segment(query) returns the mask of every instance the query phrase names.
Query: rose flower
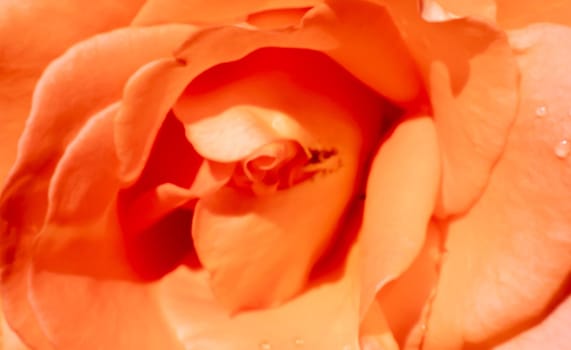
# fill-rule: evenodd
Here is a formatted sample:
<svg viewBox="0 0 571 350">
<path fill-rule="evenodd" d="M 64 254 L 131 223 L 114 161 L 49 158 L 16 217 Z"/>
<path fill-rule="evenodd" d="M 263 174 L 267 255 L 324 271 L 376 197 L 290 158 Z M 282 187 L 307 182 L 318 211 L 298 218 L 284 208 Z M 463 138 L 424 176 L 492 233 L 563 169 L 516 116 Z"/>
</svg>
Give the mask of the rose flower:
<svg viewBox="0 0 571 350">
<path fill-rule="evenodd" d="M 0 174 L 5 181 L 0 197 L 3 339 L 6 349 L 194 349 L 206 350 L 339 349 L 564 349 L 569 345 L 571 248 L 570 111 L 571 75 L 566 61 L 571 48 L 570 5 L 556 4 L 532 11 L 532 1 L 292 0 L 253 1 L 158 0 L 114 2 L 8 0 L 1 4 L 0 103 L 3 147 Z"/>
</svg>

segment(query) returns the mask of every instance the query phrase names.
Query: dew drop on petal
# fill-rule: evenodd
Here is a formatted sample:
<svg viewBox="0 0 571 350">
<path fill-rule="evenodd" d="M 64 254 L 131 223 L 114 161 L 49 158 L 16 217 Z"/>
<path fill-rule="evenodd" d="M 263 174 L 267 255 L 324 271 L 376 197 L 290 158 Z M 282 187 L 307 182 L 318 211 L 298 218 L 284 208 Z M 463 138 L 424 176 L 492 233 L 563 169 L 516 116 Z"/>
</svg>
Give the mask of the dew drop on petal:
<svg viewBox="0 0 571 350">
<path fill-rule="evenodd" d="M 296 338 L 294 341 L 295 346 L 298 347 L 303 347 L 305 343 L 305 340 L 301 338 Z"/>
<path fill-rule="evenodd" d="M 260 350 L 271 350 L 272 348 L 271 344 L 270 343 L 266 341 L 262 341 L 259 346 Z"/>
<path fill-rule="evenodd" d="M 569 141 L 567 139 L 563 139 L 556 145 L 554 149 L 555 153 L 556 156 L 561 159 L 565 158 L 570 154 L 571 150 L 571 145 Z"/>
<path fill-rule="evenodd" d="M 543 105 L 542 105 L 536 108 L 535 115 L 538 117 L 544 117 L 548 115 L 548 110 L 547 106 Z"/>
</svg>

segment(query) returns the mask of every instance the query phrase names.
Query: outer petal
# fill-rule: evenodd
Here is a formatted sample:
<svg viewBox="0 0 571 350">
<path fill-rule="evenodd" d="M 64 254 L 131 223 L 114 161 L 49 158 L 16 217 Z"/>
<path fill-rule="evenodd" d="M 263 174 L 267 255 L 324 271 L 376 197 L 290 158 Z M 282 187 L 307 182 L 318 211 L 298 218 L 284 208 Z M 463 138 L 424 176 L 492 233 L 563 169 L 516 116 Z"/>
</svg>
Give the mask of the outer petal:
<svg viewBox="0 0 571 350">
<path fill-rule="evenodd" d="M 444 216 L 464 211 L 476 200 L 488 181 L 490 171 L 500 155 L 505 145 L 507 134 L 515 116 L 517 99 L 517 66 L 504 33 L 485 24 L 468 19 L 461 19 L 438 23 L 427 23 L 420 19 L 415 1 L 382 1 L 389 3 L 388 8 L 391 12 L 423 73 L 432 105 L 435 123 L 442 149 L 443 167 L 441 195 L 437 208 L 437 215 Z"/>
<path fill-rule="evenodd" d="M 170 0 L 166 1 L 156 0 L 151 0 L 146 3 L 133 21 L 133 25 L 146 25 L 162 23 L 184 22 L 187 23 L 210 23 L 215 24 L 226 23 L 244 19 L 249 15 L 258 12 L 277 9 L 308 8 L 323 2 L 323 0 L 253 0 L 240 1 L 214 0 Z"/>
<path fill-rule="evenodd" d="M 571 343 L 571 334 L 569 331 L 569 326 L 571 323 L 571 298 L 569 295 L 557 308 L 538 325 L 494 348 L 494 350 L 532 350 L 544 348 L 546 349 L 561 350 L 567 349 Z"/>
<path fill-rule="evenodd" d="M 292 350 L 301 348 L 321 350 L 336 349 L 358 349 L 358 284 L 359 266 L 358 245 L 353 245 L 349 252 L 344 251 L 350 245 L 348 240 L 353 240 L 356 228 L 349 226 L 346 237 L 338 242 L 334 257 L 341 262 L 335 270 L 330 271 L 312 284 L 304 294 L 276 308 L 241 313 L 233 316 L 215 300 L 207 281 L 207 276 L 202 272 L 192 272 L 182 268 L 169 275 L 161 282 L 159 292 L 160 301 L 164 312 L 188 350 L 216 349 L 221 350 L 276 349 Z M 358 220 L 361 215 L 357 210 L 351 217 Z M 353 221 L 350 225 L 359 224 Z"/>
<path fill-rule="evenodd" d="M 120 97 L 122 87 L 129 76 L 144 63 L 170 51 L 168 46 L 187 35 L 192 28 L 185 26 L 167 26 L 148 29 L 131 29 L 114 32 L 77 45 L 56 61 L 46 70 L 38 85 L 34 99 L 34 106 L 24 135 L 21 141 L 19 157 L 1 197 L 2 239 L 5 244 L 2 248 L 3 264 L 8 264 L 2 282 L 3 296 L 11 310 L 5 309 L 8 323 L 18 330 L 25 341 L 41 348 L 48 348 L 45 344 L 39 342 L 41 331 L 33 327 L 34 319 L 25 298 L 26 287 L 20 277 L 24 261 L 30 259 L 30 238 L 36 234 L 43 223 L 47 205 L 48 182 L 67 144 L 72 141 L 85 122 L 100 110 Z M 91 67 L 98 67 L 104 74 L 92 75 Z M 114 61 L 115 65 L 100 65 L 108 61 Z M 39 139 L 43 147 L 37 147 Z M 154 43 L 150 48 L 148 40 Z M 124 59 L 115 60 L 118 55 Z"/>
<path fill-rule="evenodd" d="M 0 41 L 2 45 L 0 56 L 0 126 L 0 135 L 2 154 L 0 158 L 0 187 L 4 182 L 10 167 L 15 160 L 17 141 L 24 127 L 25 120 L 28 115 L 34 86 L 42 71 L 49 62 L 77 42 L 92 35 L 128 24 L 144 1 L 140 0 L 123 1 L 119 4 L 112 0 L 107 0 L 89 3 L 83 3 L 71 0 L 57 1 L 36 1 L 4 0 L 0 5 Z M 45 36 L 45 28 L 49 28 L 50 36 Z"/>
<path fill-rule="evenodd" d="M 418 116 L 402 121 L 381 145 L 372 162 L 367 184 L 364 217 L 361 232 L 363 244 L 363 289 L 361 299 L 361 315 L 365 312 L 381 287 L 391 280 L 399 276 L 412 262 L 422 247 L 428 224 L 434 208 L 440 179 L 440 153 L 436 133 L 432 119 L 426 116 Z"/>
<path fill-rule="evenodd" d="M 444 266 L 428 329 L 427 349 L 450 349 L 460 347 L 463 341 L 478 343 L 491 336 L 511 331 L 526 324 L 546 311 L 569 275 L 571 268 L 571 210 L 569 199 L 571 192 L 571 160 L 568 142 L 561 142 L 571 137 L 571 124 L 569 118 L 569 94 L 571 82 L 567 58 L 571 52 L 571 30 L 566 27 L 536 25 L 520 32 L 511 33 L 512 44 L 517 52 L 522 74 L 519 113 L 504 154 L 496 166 L 487 189 L 480 200 L 465 216 L 449 221 L 447 231 L 448 258 Z"/>
</svg>

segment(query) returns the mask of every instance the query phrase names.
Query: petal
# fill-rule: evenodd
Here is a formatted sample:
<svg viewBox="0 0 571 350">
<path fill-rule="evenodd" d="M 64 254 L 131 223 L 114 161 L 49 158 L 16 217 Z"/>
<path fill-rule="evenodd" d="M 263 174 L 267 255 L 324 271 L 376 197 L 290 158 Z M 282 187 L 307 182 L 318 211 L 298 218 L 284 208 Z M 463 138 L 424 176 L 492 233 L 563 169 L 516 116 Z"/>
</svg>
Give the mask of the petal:
<svg viewBox="0 0 571 350">
<path fill-rule="evenodd" d="M 146 3 L 133 21 L 133 25 L 151 25 L 161 23 L 171 23 L 175 22 L 192 23 L 199 23 L 204 24 L 208 23 L 217 24 L 231 22 L 244 18 L 253 13 L 277 9 L 290 9 L 311 7 L 323 2 L 323 0 L 250 0 L 229 2 L 225 0 L 192 0 L 188 1 L 182 0 L 151 0 Z"/>
<path fill-rule="evenodd" d="M 48 67 L 38 84 L 33 102 L 33 106 L 26 130 L 20 142 L 18 159 L 2 195 L 3 206 L 6 211 L 10 200 L 14 209 L 17 201 L 31 201 L 37 208 L 43 201 L 49 179 L 65 149 L 88 120 L 95 114 L 120 98 L 122 89 L 127 79 L 143 64 L 148 61 L 169 53 L 173 46 L 190 32 L 190 28 L 183 26 L 167 26 L 148 29 L 126 29 L 99 36 L 75 46 Z M 43 218 L 41 213 L 37 218 L 19 219 L 30 223 L 37 223 Z M 13 212 L 2 214 L 13 222 L 18 214 Z M 98 67 L 98 74 L 94 77 L 91 67 Z M 149 42 L 160 42 L 153 45 L 153 49 L 149 49 Z M 37 147 L 38 140 L 42 140 L 42 147 Z M 113 65 L 100 63 L 114 61 Z"/>
<path fill-rule="evenodd" d="M 205 90 L 191 84 L 184 107 L 177 109 L 192 130 L 186 135 L 204 156 L 216 155 L 218 161 L 235 161 L 258 148 L 271 145 L 271 141 L 280 139 L 296 141 L 305 149 L 334 150 L 335 154 L 327 171 L 315 174 L 311 179 L 268 195 L 254 196 L 236 187 L 227 187 L 212 195 L 201 198 L 196 206 L 192 233 L 199 258 L 212 277 L 212 289 L 221 302 L 232 310 L 265 306 L 279 303 L 289 298 L 303 287 L 313 266 L 331 240 L 358 183 L 360 170 L 364 165 L 365 156 L 380 131 L 383 104 L 380 98 L 324 55 L 308 51 L 276 49 L 258 51 L 242 60 L 209 73 L 211 77 L 246 75 L 228 84 L 224 81 Z M 225 108 L 246 105 L 263 105 L 263 109 L 257 108 L 254 116 L 226 112 Z M 267 147 L 265 157 L 280 157 L 281 148 Z M 209 123 L 209 127 L 195 127 L 200 122 Z M 313 143 L 306 144 L 307 134 L 312 136 Z M 203 81 L 213 84 L 207 75 Z M 220 109 L 223 114 L 215 116 Z"/>
<path fill-rule="evenodd" d="M 567 53 L 571 53 L 569 42 L 571 32 L 570 28 L 548 25 L 536 25 L 511 34 L 512 45 L 517 49 L 519 64 L 522 72 L 519 114 L 510 134 L 509 141 L 502 157 L 495 167 L 489 185 L 478 203 L 465 215 L 450 221 L 446 230 L 448 257 L 444 265 L 428 329 L 427 349 L 450 349 L 460 347 L 463 341 L 478 343 L 542 315 L 550 305 L 567 278 L 571 265 L 571 219 L 569 203 L 571 166 L 567 145 L 561 141 L 571 136 L 568 92 L 571 86 Z"/>
<path fill-rule="evenodd" d="M 182 350 L 183 348 L 169 329 L 153 297 L 151 290 L 143 285 L 111 280 L 99 280 L 77 275 L 58 274 L 31 268 L 28 273 L 29 283 L 29 296 L 43 330 L 57 349 L 139 349 L 165 349 Z M 74 324 L 78 326 L 70 328 Z"/>
<path fill-rule="evenodd" d="M 530 0 L 518 1 L 516 2 L 508 0 L 496 0 L 497 4 L 497 22 L 502 28 L 509 29 L 518 29 L 534 23 L 545 22 L 570 26 L 571 20 L 569 14 L 571 10 L 571 5 L 568 1 L 562 0 L 549 1 L 538 6 L 537 2 Z"/>
<path fill-rule="evenodd" d="M 342 259 L 336 268 L 312 283 L 304 293 L 285 304 L 275 308 L 240 313 L 236 315 L 232 315 L 218 303 L 209 286 L 208 275 L 204 272 L 195 272 L 182 268 L 167 276 L 160 283 L 158 294 L 163 312 L 175 329 L 178 336 L 185 345 L 187 350 L 211 349 L 224 350 L 273 349 L 292 349 L 296 348 L 319 349 L 357 349 L 358 321 L 358 245 L 354 245 L 346 255 L 342 250 L 351 244 L 343 239 L 338 242 L 338 247 L 343 248 L 335 254 L 336 259 Z M 347 238 L 353 239 L 356 227 L 347 228 Z M 361 215 L 357 210 L 350 217 L 358 221 Z"/>
<path fill-rule="evenodd" d="M 563 350 L 571 344 L 571 335 L 568 330 L 571 319 L 571 297 L 568 296 L 557 308 L 538 325 L 494 348 L 494 350 L 530 350 L 543 348 L 547 348 L 555 350 Z"/>
<path fill-rule="evenodd" d="M 33 1 L 5 0 L 0 5 L 0 42 L 2 42 L 2 53 L 0 57 L 0 128 L 0 137 L 2 148 L 2 155 L 0 159 L 0 185 L 2 185 L 16 156 L 17 141 L 23 130 L 29 111 L 33 89 L 42 71 L 49 62 L 75 43 L 92 35 L 119 27 L 128 23 L 142 4 L 142 0 L 125 1 L 118 5 L 113 1 L 100 1 L 82 5 L 76 1 Z M 44 28 L 50 28 L 50 35 L 46 37 Z"/>
<path fill-rule="evenodd" d="M 437 207 L 437 215 L 444 216 L 465 211 L 476 200 L 488 181 L 490 172 L 505 146 L 507 134 L 515 116 L 517 99 L 517 66 L 504 33 L 485 24 L 471 19 L 462 19 L 437 23 L 428 23 L 421 20 L 414 1 L 390 2 L 389 10 L 393 16 L 422 71 L 431 101 L 435 123 L 442 151 L 443 167 L 441 195 Z"/>
<path fill-rule="evenodd" d="M 398 278 L 390 282 L 377 294 L 375 302 L 378 303 L 396 340 L 402 349 L 419 349 L 426 329 L 427 318 L 430 312 L 430 304 L 436 291 L 440 265 L 445 256 L 442 255 L 441 249 L 443 242 L 440 230 L 432 220 L 427 230 L 426 237 L 422 249 L 413 262 Z"/>
<path fill-rule="evenodd" d="M 358 31 L 353 30 L 352 24 L 363 21 L 363 16 L 368 15 L 374 10 L 377 15 L 383 16 L 384 12 L 383 8 L 359 0 L 348 13 L 342 5 L 333 8 L 323 5 L 316 8 L 305 18 L 301 27 L 279 31 L 263 31 L 232 26 L 211 28 L 192 35 L 176 54 L 177 61 L 166 59 L 145 67 L 133 78 L 127 88 L 125 99 L 131 101 L 124 105 L 117 120 L 116 137 L 119 157 L 122 165 L 121 176 L 124 183 L 130 184 L 135 180 L 142 168 L 151 145 L 152 138 L 139 135 L 154 135 L 161 124 L 163 118 L 189 83 L 201 73 L 215 65 L 239 59 L 260 48 L 273 47 L 304 48 L 328 53 L 348 70 L 362 78 L 368 77 L 365 82 L 383 95 L 401 101 L 416 98 L 418 91 L 418 81 L 413 65 L 407 65 L 408 55 L 403 46 L 391 21 L 378 21 L 379 27 Z M 370 52 L 369 42 L 379 37 L 386 37 L 387 32 L 392 34 L 387 40 L 381 42 L 383 50 Z M 367 51 L 369 59 L 362 61 L 352 54 L 355 50 L 362 52 Z M 371 76 L 365 76 L 364 64 Z M 363 40 L 355 41 L 353 37 L 359 37 Z M 343 16 L 339 21 L 335 17 Z M 140 108 L 144 102 L 145 108 Z"/>
<path fill-rule="evenodd" d="M 124 269 L 117 271 L 117 267 L 126 266 L 117 225 L 113 225 L 115 197 L 118 190 L 117 168 L 118 164 L 113 142 L 113 119 L 118 110 L 118 104 L 114 104 L 89 120 L 76 137 L 68 146 L 54 173 L 50 185 L 46 223 L 36 238 L 34 259 L 45 268 L 76 272 L 85 272 L 86 267 L 92 273 L 100 275 L 105 274 L 121 275 L 128 274 Z"/>
<path fill-rule="evenodd" d="M 432 118 L 425 116 L 410 117 L 401 122 L 382 144 L 374 157 L 368 177 L 363 224 L 361 230 L 363 245 L 363 289 L 361 299 L 361 309 L 362 315 L 369 306 L 377 292 L 388 282 L 401 274 L 413 261 L 422 247 L 428 224 L 433 211 L 440 181 L 440 152 L 435 128 Z"/>
</svg>

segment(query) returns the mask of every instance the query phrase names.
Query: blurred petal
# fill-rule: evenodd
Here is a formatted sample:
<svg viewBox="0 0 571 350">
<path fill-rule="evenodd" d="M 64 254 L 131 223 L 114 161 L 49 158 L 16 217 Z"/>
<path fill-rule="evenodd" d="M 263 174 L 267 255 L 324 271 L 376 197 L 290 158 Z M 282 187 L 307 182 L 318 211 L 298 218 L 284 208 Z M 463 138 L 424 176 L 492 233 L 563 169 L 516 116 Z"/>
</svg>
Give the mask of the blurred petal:
<svg viewBox="0 0 571 350">
<path fill-rule="evenodd" d="M 197 24 L 207 24 L 205 23 L 218 24 L 232 22 L 246 18 L 249 14 L 270 10 L 304 8 L 311 7 L 323 2 L 323 0 L 256 0 L 234 1 L 231 2 L 224 0 L 148 0 L 133 21 L 133 25 L 152 25 L 162 23 L 170 23 L 177 22 Z"/>
<path fill-rule="evenodd" d="M 563 141 L 571 137 L 571 125 L 568 114 L 570 106 L 567 92 L 571 89 L 571 76 L 567 59 L 571 51 L 571 29 L 552 25 L 536 25 L 510 35 L 522 73 L 519 114 L 510 134 L 507 146 L 491 177 L 489 185 L 478 203 L 465 215 L 449 221 L 446 229 L 448 257 L 444 266 L 428 328 L 427 349 L 452 349 L 461 346 L 463 341 L 477 343 L 518 326 L 544 314 L 557 295 L 571 269 L 571 210 L 569 199 L 571 192 L 571 160 L 567 143 Z"/>
<path fill-rule="evenodd" d="M 504 33 L 485 24 L 471 19 L 461 19 L 437 23 L 428 23 L 421 20 L 415 1 L 404 1 L 400 2 L 383 0 L 389 3 L 388 7 L 423 73 L 432 105 L 435 123 L 442 151 L 443 167 L 441 195 L 436 209 L 440 217 L 465 211 L 478 198 L 488 181 L 490 172 L 503 150 L 509 129 L 513 122 L 516 113 L 518 72 L 511 48 Z"/>
<path fill-rule="evenodd" d="M 426 116 L 411 116 L 401 122 L 382 144 L 373 160 L 368 177 L 363 224 L 361 231 L 363 246 L 363 288 L 361 300 L 361 313 L 364 313 L 376 294 L 386 283 L 400 275 L 413 261 L 422 247 L 428 224 L 434 208 L 440 179 L 440 152 L 434 124 L 431 118 Z"/>
<path fill-rule="evenodd" d="M 346 257 L 343 249 L 350 246 L 350 241 L 341 238 L 337 243 L 341 249 L 335 258 L 342 262 L 332 271 L 312 283 L 304 293 L 279 307 L 240 313 L 234 316 L 218 303 L 212 292 L 205 272 L 193 272 L 185 268 L 181 268 L 165 277 L 160 283 L 158 294 L 162 309 L 166 317 L 175 328 L 178 337 L 185 345 L 187 350 L 215 349 L 220 350 L 281 349 L 358 349 L 358 280 L 359 268 L 358 245 L 353 245 Z M 361 215 L 358 210 L 350 215 L 352 223 L 346 230 L 348 239 L 353 240 L 356 226 Z"/>
<path fill-rule="evenodd" d="M 569 295 L 557 308 L 538 325 L 494 348 L 494 350 L 533 350 L 537 349 L 564 350 L 571 344 L 571 334 L 569 331 L 569 326 L 571 323 L 571 298 Z"/>
<path fill-rule="evenodd" d="M 528 25 L 541 22 L 546 22 L 554 24 L 571 25 L 571 16 L 568 15 L 571 13 L 571 2 L 563 0 L 556 0 L 543 3 L 539 7 L 537 2 L 533 0 L 511 1 L 513 0 L 496 0 L 497 6 L 497 21 L 500 27 L 507 29 L 515 29 L 522 28 Z"/>
<path fill-rule="evenodd" d="M 366 154 L 379 135 L 384 101 L 327 57 L 311 51 L 275 49 L 258 51 L 242 60 L 206 73 L 202 81 L 210 87 L 191 85 L 174 112 L 188 124 L 187 137 L 204 157 L 230 162 L 245 158 L 246 166 L 258 167 L 253 162 L 272 159 L 277 164 L 291 156 L 288 141 L 295 141 L 307 152 L 331 152 L 330 158 L 314 164 L 306 163 L 300 165 L 317 168 L 311 178 L 267 195 L 253 195 L 234 185 L 200 199 L 196 207 L 192 234 L 200 261 L 211 274 L 214 293 L 224 305 L 233 310 L 278 304 L 291 297 L 303 287 L 314 264 L 330 243 L 359 182 L 359 169 L 363 168 Z M 245 107 L 237 111 L 232 106 L 252 106 L 254 115 L 243 112 Z M 230 81 L 214 82 L 217 76 L 227 77 Z"/>
<path fill-rule="evenodd" d="M 75 350 L 124 349 L 152 350 L 161 349 L 183 350 L 183 346 L 176 339 L 162 315 L 150 289 L 143 285 L 127 282 L 108 280 L 100 280 L 78 275 L 59 274 L 31 268 L 28 273 L 29 283 L 29 297 L 44 332 L 57 349 Z"/>
<path fill-rule="evenodd" d="M 122 26 L 128 23 L 142 4 L 142 0 L 123 1 L 119 3 L 113 0 L 108 0 L 86 3 L 70 0 L 52 1 L 5 0 L 0 3 L 0 40 L 2 47 L 0 54 L 0 126 L 1 153 L 0 162 L 0 186 L 2 186 L 16 155 L 17 140 L 22 132 L 28 115 L 34 86 L 42 71 L 49 62 L 75 43 L 92 35 Z M 49 28 L 49 35 L 45 35 L 45 28 Z"/>
</svg>

